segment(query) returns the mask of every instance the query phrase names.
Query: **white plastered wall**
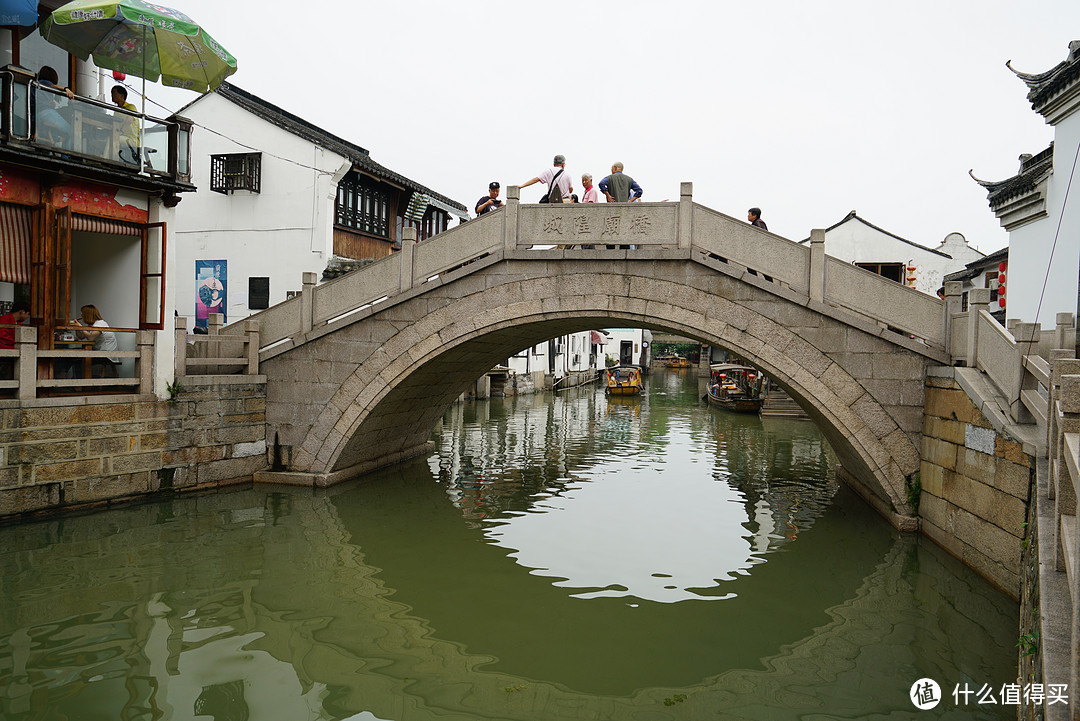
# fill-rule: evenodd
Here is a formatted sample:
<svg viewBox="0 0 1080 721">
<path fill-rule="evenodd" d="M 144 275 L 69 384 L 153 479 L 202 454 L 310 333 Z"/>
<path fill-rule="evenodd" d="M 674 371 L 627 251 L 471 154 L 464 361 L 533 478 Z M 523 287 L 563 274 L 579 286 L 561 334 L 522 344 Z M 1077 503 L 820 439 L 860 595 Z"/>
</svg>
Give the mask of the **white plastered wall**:
<svg viewBox="0 0 1080 721">
<path fill-rule="evenodd" d="M 333 251 L 333 214 L 337 180 L 351 165 L 347 160 L 260 119 L 217 95 L 208 95 L 184 111 L 184 115 L 207 128 L 195 127 L 192 134 L 192 181 L 200 190 L 184 197 L 173 236 L 177 253 L 173 300 L 191 328 L 195 321 L 195 260 L 226 260 L 228 277 L 227 296 L 227 321 L 234 322 L 250 315 L 247 298 L 249 277 L 270 277 L 270 305 L 285 301 L 287 291 L 300 291 L 303 272 L 322 272 Z M 242 191 L 225 194 L 210 191 L 210 155 L 225 153 L 244 153 L 261 151 L 261 193 Z"/>
<path fill-rule="evenodd" d="M 1041 323 L 1044 328 L 1054 328 L 1057 312 L 1077 312 L 1078 270 L 1080 263 L 1080 183 L 1074 173 L 1072 187 L 1066 204 L 1066 193 L 1080 142 L 1080 112 L 1075 112 L 1055 127 L 1054 155 L 1054 171 L 1047 184 L 1047 216 L 1012 230 L 1009 234 L 1009 261 L 1006 288 L 1007 318 Z"/>
</svg>

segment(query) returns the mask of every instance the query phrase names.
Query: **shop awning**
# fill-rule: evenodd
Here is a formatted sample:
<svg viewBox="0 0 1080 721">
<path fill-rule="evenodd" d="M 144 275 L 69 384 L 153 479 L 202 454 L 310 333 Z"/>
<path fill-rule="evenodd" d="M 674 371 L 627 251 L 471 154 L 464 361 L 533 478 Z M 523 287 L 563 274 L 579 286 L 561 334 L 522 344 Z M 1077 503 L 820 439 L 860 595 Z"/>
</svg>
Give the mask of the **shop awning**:
<svg viewBox="0 0 1080 721">
<path fill-rule="evenodd" d="M 75 214 L 72 217 L 72 230 L 90 232 L 141 237 L 141 226 L 131 223 Z"/>
<path fill-rule="evenodd" d="M 596 331 L 591 331 L 591 343 L 595 345 L 602 345 L 607 341 L 602 334 Z"/>
<path fill-rule="evenodd" d="M 23 284 L 31 284 L 30 262 L 30 247 L 32 227 L 32 212 L 29 207 L 6 203 L 0 203 L 0 281 Z"/>
</svg>

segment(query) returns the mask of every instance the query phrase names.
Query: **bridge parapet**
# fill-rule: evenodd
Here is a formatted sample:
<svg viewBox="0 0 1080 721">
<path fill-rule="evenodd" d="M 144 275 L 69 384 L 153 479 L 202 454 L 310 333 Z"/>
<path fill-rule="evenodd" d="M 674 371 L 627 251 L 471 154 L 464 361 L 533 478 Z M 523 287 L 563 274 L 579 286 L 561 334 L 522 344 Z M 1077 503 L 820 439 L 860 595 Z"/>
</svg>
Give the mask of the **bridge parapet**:
<svg viewBox="0 0 1080 721">
<path fill-rule="evenodd" d="M 251 316 L 260 322 L 262 344 L 265 351 L 280 343 L 277 353 L 303 341 L 303 336 L 351 316 L 358 320 L 373 307 L 405 300 L 446 273 L 468 274 L 489 264 L 475 262 L 488 257 L 491 262 L 510 257 L 534 257 L 539 261 L 570 259 L 642 259 L 650 262 L 691 259 L 737 277 L 753 276 L 786 291 L 788 299 L 821 311 L 841 309 L 880 327 L 919 339 L 937 352 L 947 345 L 942 301 L 825 255 L 823 231 L 814 231 L 810 248 L 692 202 L 692 183 L 683 183 L 678 203 L 586 204 L 520 204 L 520 188 L 509 186 L 507 206 L 417 244 L 406 236 L 401 251 L 327 283 L 316 284 L 314 277 L 305 279 L 303 295 Z"/>
</svg>

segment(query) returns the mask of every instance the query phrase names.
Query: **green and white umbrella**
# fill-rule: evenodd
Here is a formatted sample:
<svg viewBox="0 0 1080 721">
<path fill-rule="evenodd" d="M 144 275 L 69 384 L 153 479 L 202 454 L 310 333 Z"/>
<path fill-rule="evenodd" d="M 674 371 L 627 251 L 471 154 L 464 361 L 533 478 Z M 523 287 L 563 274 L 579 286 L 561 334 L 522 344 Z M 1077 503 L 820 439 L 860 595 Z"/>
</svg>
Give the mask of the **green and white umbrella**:
<svg viewBox="0 0 1080 721">
<path fill-rule="evenodd" d="M 237 69 L 236 59 L 186 15 L 174 9 L 138 0 L 75 0 L 56 9 L 41 27 L 41 34 L 45 39 L 84 60 L 91 56 L 98 67 L 119 71 L 168 86 L 184 88 L 203 93 L 214 89 Z"/>
</svg>

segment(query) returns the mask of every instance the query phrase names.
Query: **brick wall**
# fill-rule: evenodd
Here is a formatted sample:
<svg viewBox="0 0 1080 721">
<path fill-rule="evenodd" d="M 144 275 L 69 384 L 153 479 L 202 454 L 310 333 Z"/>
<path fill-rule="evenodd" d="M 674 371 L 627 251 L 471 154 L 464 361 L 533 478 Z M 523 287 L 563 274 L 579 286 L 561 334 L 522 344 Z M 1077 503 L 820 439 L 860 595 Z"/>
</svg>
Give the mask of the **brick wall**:
<svg viewBox="0 0 1080 721">
<path fill-rule="evenodd" d="M 953 378 L 930 375 L 927 381 L 920 478 L 921 486 L 918 511 L 923 532 L 1014 598 L 1018 598 L 1020 587 L 1021 557 L 1035 460 L 1025 452 L 1021 442 L 996 430 Z"/>
<path fill-rule="evenodd" d="M 265 382 L 189 384 L 173 403 L 143 396 L 126 399 L 84 397 L 0 402 L 0 517 L 66 507 L 90 507 L 160 492 L 179 491 L 248 482 L 255 471 L 267 467 L 265 432 L 265 383 Z"/>
</svg>

